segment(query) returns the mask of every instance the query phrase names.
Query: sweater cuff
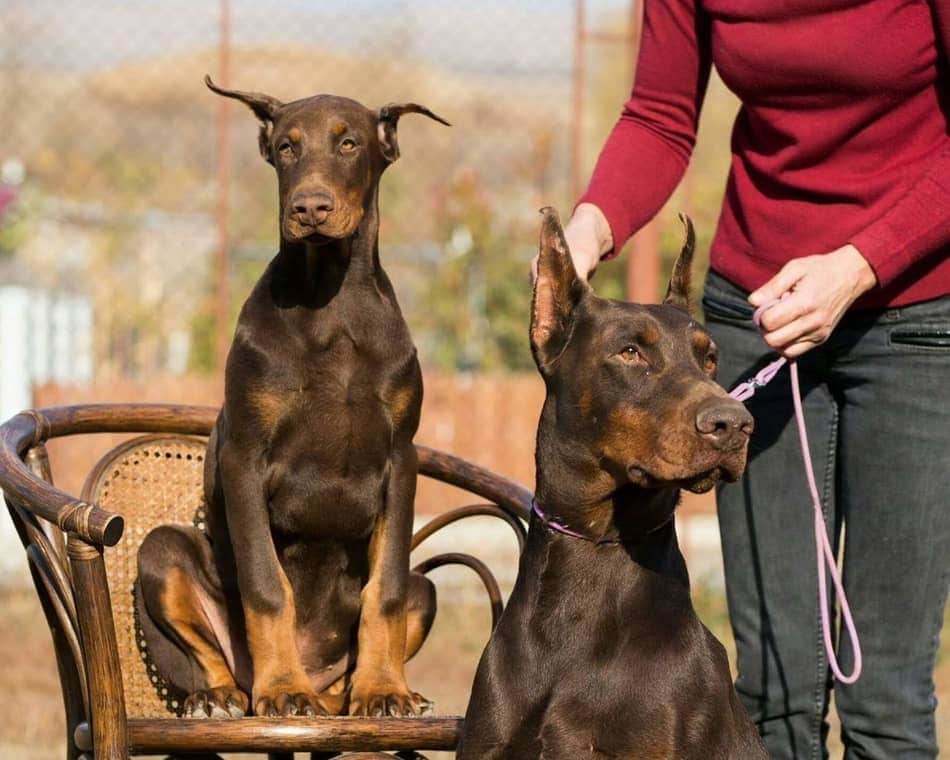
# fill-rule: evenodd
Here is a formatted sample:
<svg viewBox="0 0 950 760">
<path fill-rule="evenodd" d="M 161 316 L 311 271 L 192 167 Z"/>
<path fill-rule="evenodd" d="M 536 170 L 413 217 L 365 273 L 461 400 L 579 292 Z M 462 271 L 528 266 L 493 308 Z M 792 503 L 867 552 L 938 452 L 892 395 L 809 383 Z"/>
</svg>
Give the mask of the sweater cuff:
<svg viewBox="0 0 950 760">
<path fill-rule="evenodd" d="M 886 287 L 896 280 L 912 263 L 902 241 L 884 220 L 879 220 L 853 236 L 849 241 L 869 263 L 875 274 L 879 287 Z"/>
</svg>

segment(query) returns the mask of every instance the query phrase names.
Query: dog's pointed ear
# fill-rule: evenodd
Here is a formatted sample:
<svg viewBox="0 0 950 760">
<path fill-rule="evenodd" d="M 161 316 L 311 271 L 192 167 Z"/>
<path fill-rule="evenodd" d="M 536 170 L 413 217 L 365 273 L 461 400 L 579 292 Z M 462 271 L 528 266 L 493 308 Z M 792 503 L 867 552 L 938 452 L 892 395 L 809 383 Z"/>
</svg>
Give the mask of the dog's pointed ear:
<svg viewBox="0 0 950 760">
<path fill-rule="evenodd" d="M 530 339 L 533 356 L 540 371 L 545 374 L 562 353 L 570 338 L 573 326 L 574 310 L 589 290 L 589 286 L 577 276 L 557 211 L 549 206 L 541 210 L 543 218 L 540 236 L 540 247 L 537 276 L 534 284 L 530 328 Z"/>
<path fill-rule="evenodd" d="M 250 108 L 261 123 L 259 135 L 259 147 L 262 155 L 269 163 L 273 163 L 270 146 L 270 138 L 273 124 L 279 111 L 284 105 L 281 101 L 266 94 L 224 89 L 217 86 L 206 73 L 204 80 L 207 87 L 216 94 L 242 102 Z"/>
<path fill-rule="evenodd" d="M 691 220 L 686 214 L 680 214 L 679 218 L 684 225 L 686 233 L 686 240 L 673 266 L 671 277 L 663 303 L 680 307 L 688 312 L 692 310 L 691 293 L 691 282 L 692 264 L 695 245 L 695 231 Z"/>
<path fill-rule="evenodd" d="M 380 148 L 383 156 L 390 164 L 399 158 L 399 151 L 397 133 L 397 127 L 399 119 L 402 115 L 409 113 L 415 113 L 424 115 L 447 126 L 452 126 L 449 122 L 440 117 L 424 106 L 413 103 L 391 103 L 381 107 L 378 112 L 378 136 Z"/>
</svg>

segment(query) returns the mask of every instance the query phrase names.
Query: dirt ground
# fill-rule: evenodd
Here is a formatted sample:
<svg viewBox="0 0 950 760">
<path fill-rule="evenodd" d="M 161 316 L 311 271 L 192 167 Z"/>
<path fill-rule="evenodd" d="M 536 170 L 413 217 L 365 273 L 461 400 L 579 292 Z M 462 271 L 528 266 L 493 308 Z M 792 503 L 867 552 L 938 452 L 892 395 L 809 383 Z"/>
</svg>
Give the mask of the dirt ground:
<svg viewBox="0 0 950 760">
<path fill-rule="evenodd" d="M 0 712 L 8 717 L 0 723 L 0 758 L 7 760 L 46 760 L 63 757 L 64 726 L 56 672 L 49 635 L 38 603 L 32 593 L 21 591 L 0 592 Z M 471 681 L 481 649 L 488 636 L 490 624 L 487 606 L 445 604 L 441 605 L 431 636 L 420 656 L 409 665 L 409 676 L 412 687 L 436 701 L 437 712 L 444 714 L 460 714 L 464 711 Z M 937 676 L 939 697 L 938 720 L 942 746 L 950 746 L 950 635 L 945 627 Z M 697 588 L 694 593 L 697 608 L 704 620 L 731 650 L 722 594 L 709 589 Z M 430 753 L 431 760 L 451 757 L 450 754 Z M 832 758 L 841 758 L 839 745 L 832 753 Z"/>
</svg>

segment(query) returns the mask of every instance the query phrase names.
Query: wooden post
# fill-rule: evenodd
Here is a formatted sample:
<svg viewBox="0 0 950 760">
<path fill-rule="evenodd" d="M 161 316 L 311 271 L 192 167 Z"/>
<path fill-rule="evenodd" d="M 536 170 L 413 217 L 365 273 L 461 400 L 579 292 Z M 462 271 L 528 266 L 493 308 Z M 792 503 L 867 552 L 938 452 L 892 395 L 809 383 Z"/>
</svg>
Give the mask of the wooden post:
<svg viewBox="0 0 950 760">
<path fill-rule="evenodd" d="M 101 548 L 85 542 L 72 532 L 67 539 L 67 549 L 71 565 L 76 598 L 77 613 L 83 650 L 85 654 L 95 760 L 124 760 L 128 759 L 127 716 L 109 590 Z"/>
<path fill-rule="evenodd" d="M 219 97 L 217 142 L 218 148 L 218 198 L 217 221 L 218 245 L 216 258 L 215 313 L 215 360 L 218 371 L 223 371 L 231 337 L 228 328 L 230 324 L 229 287 L 230 259 L 229 219 L 230 211 L 230 138 L 229 99 Z M 220 0 L 219 85 L 228 88 L 230 81 L 230 0 Z"/>
<path fill-rule="evenodd" d="M 627 259 L 626 290 L 628 301 L 640 303 L 654 303 L 659 300 L 660 276 L 659 234 L 655 219 L 647 223 L 634 237 L 631 242 Z M 635 78 L 637 60 L 639 53 L 643 16 L 643 1 L 631 0 L 629 24 L 630 54 L 631 62 L 632 82 Z"/>
<path fill-rule="evenodd" d="M 572 202 L 580 196 L 581 190 L 581 160 L 583 131 L 582 126 L 582 118 L 585 78 L 586 36 L 585 21 L 585 0 L 575 0 L 575 36 L 573 78 L 573 95 L 571 121 L 570 166 L 571 173 L 570 177 Z"/>
<path fill-rule="evenodd" d="M 655 303 L 659 300 L 660 274 L 659 231 L 655 218 L 645 225 L 632 239 L 629 248 L 626 283 L 627 299 L 636 303 Z"/>
</svg>

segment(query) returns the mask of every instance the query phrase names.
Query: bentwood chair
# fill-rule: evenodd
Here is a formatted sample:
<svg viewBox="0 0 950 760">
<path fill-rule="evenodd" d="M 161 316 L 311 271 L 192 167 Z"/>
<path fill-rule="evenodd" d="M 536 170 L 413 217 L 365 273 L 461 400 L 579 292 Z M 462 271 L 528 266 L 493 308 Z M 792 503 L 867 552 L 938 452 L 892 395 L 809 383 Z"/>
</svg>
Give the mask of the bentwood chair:
<svg viewBox="0 0 950 760">
<path fill-rule="evenodd" d="M 0 427 L 0 487 L 24 546 L 32 577 L 52 635 L 65 708 L 67 758 L 126 758 L 132 755 L 250 752 L 285 758 L 295 751 L 333 754 L 395 752 L 407 758 L 415 751 L 455 749 L 462 718 L 441 716 L 414 718 L 247 718 L 224 720 L 185 720 L 178 717 L 182 700 L 152 664 L 138 623 L 132 594 L 138 547 L 151 528 L 164 523 L 192 524 L 204 529 L 205 509 L 201 485 L 205 442 L 217 416 L 215 408 L 166 405 L 108 404 L 49 408 L 19 413 Z M 433 518 L 413 538 L 413 549 L 438 530 L 458 520 L 477 515 L 495 516 L 510 525 L 522 547 L 531 496 L 525 488 L 456 457 L 419 445 L 419 474 L 454 485 L 487 502 L 456 509 Z M 54 487 L 45 443 L 51 438 L 99 433 L 133 433 L 138 435 L 109 451 L 90 472 L 79 498 Z M 491 603 L 493 625 L 503 607 L 497 581 L 482 561 L 464 553 L 435 555 L 414 568 L 423 573 L 447 564 L 466 565 L 480 577 Z"/>
</svg>

